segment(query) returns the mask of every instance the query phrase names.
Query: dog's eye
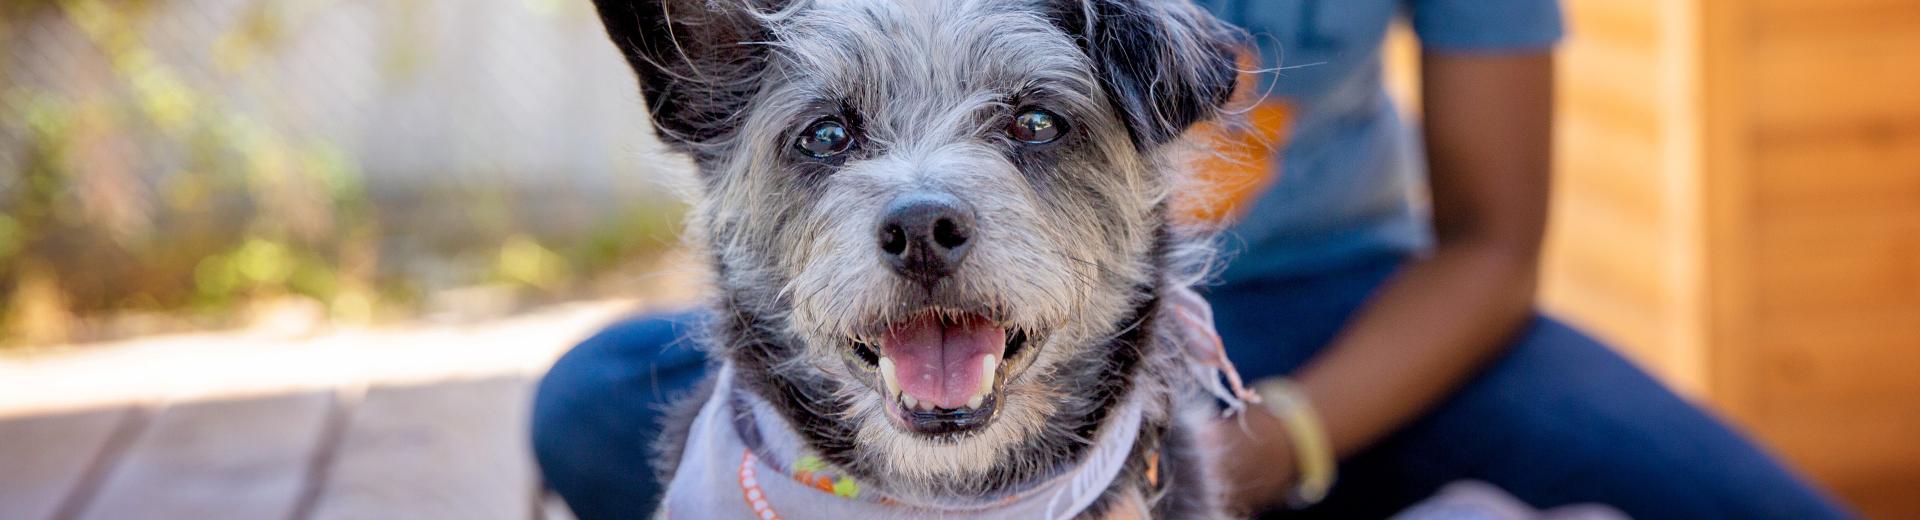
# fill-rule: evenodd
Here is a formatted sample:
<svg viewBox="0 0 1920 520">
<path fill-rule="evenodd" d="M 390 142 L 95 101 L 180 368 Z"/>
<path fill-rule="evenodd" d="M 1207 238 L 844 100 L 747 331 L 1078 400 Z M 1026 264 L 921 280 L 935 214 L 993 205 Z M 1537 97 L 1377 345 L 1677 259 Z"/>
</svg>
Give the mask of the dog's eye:
<svg viewBox="0 0 1920 520">
<path fill-rule="evenodd" d="M 796 139 L 795 147 L 804 154 L 816 158 L 827 158 L 846 151 L 852 144 L 852 135 L 843 123 L 835 120 L 821 120 L 807 127 Z"/>
<path fill-rule="evenodd" d="M 1015 115 L 1008 133 L 1016 140 L 1029 144 L 1045 144 L 1056 140 L 1065 132 L 1065 120 L 1059 116 L 1043 109 L 1028 109 Z"/>
</svg>

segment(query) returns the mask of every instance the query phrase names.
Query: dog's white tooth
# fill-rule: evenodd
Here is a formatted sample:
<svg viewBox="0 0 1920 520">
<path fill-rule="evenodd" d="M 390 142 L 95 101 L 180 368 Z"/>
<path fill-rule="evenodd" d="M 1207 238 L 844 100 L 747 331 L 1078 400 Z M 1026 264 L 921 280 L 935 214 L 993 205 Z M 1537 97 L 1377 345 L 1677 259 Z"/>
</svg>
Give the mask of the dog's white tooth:
<svg viewBox="0 0 1920 520">
<path fill-rule="evenodd" d="M 901 396 L 901 400 L 906 407 L 910 409 L 919 409 L 920 402 L 912 396 L 903 393 Z"/>
<path fill-rule="evenodd" d="M 982 374 L 977 392 L 978 396 L 984 396 L 992 392 L 995 381 L 998 360 L 996 355 L 989 354 L 983 357 L 982 366 Z"/>
<path fill-rule="evenodd" d="M 900 394 L 900 388 L 895 371 L 895 365 L 888 357 L 881 357 L 878 363 L 878 367 L 883 379 L 883 382 L 887 396 L 890 398 Z"/>
<path fill-rule="evenodd" d="M 985 394 L 980 394 L 972 397 L 967 404 L 967 407 L 971 409 L 978 409 L 984 402 Z"/>
</svg>

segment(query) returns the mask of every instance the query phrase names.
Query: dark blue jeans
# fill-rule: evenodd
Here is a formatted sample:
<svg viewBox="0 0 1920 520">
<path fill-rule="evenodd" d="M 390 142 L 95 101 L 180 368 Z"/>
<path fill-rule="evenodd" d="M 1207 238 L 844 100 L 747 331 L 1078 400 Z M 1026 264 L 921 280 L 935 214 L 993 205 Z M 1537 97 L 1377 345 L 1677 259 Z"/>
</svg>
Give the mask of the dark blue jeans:
<svg viewBox="0 0 1920 520">
<path fill-rule="evenodd" d="M 1677 396 L 1601 344 L 1553 319 L 1538 317 L 1516 334 L 1509 351 L 1429 413 L 1371 448 L 1342 462 L 1339 482 L 1325 503 L 1297 515 L 1336 518 L 1383 518 L 1436 492 L 1444 484 L 1465 478 L 1489 482 L 1540 508 L 1583 502 L 1609 503 L 1636 518 L 1835 518 L 1847 513 L 1728 427 Z M 634 518 L 650 512 L 660 490 L 648 466 L 650 443 L 658 430 L 660 402 L 695 385 L 706 370 L 705 360 L 686 339 L 699 330 L 697 313 L 643 317 L 612 326 L 563 357 L 541 383 L 535 404 L 533 434 L 536 456 L 549 483 L 583 519 Z M 1288 373 L 1325 346 L 1360 305 L 1395 271 L 1398 260 L 1383 260 L 1319 276 L 1240 283 L 1211 290 L 1217 325 L 1239 370 L 1250 379 Z"/>
</svg>

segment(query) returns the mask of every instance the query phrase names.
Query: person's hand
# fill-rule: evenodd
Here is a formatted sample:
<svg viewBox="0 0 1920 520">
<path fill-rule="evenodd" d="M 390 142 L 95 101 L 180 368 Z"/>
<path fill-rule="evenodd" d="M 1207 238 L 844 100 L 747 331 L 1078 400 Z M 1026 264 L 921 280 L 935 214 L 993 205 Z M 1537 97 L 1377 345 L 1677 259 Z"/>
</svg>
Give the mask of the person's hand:
<svg viewBox="0 0 1920 520">
<path fill-rule="evenodd" d="M 1215 421 L 1203 432 L 1202 440 L 1205 446 L 1217 447 L 1215 469 L 1222 481 L 1229 510 L 1241 514 L 1253 514 L 1281 504 L 1294 483 L 1297 473 L 1292 446 L 1286 436 L 1284 426 L 1279 419 L 1260 406 L 1250 406 L 1242 415 L 1244 422 L 1239 418 L 1228 418 Z"/>
<path fill-rule="evenodd" d="M 1204 445 L 1218 449 L 1215 470 L 1224 480 L 1226 496 L 1231 510 L 1247 514 L 1255 513 L 1280 502 L 1295 480 L 1294 451 L 1286 436 L 1284 424 L 1258 404 L 1260 397 L 1245 387 L 1237 371 L 1227 357 L 1223 343 L 1214 326 L 1211 305 L 1190 287 L 1178 286 L 1164 294 L 1190 361 L 1213 370 L 1205 372 L 1219 398 L 1232 400 L 1237 414 L 1212 422 L 1201 434 Z"/>
</svg>

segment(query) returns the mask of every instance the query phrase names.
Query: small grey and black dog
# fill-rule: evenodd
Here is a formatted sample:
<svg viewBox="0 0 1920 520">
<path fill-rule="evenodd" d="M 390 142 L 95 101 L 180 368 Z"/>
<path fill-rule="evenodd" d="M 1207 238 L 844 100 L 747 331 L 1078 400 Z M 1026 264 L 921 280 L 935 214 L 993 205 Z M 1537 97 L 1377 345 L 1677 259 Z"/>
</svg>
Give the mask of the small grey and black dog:
<svg viewBox="0 0 1920 520">
<path fill-rule="evenodd" d="M 1168 195 L 1182 182 L 1183 131 L 1218 114 L 1233 91 L 1244 35 L 1183 0 L 596 0 L 601 18 L 637 74 L 658 136 L 697 164 L 699 190 L 688 228 L 712 262 L 720 295 L 708 347 L 714 359 L 731 364 L 740 387 L 771 403 L 812 453 L 891 497 L 991 496 L 1059 473 L 1085 459 L 1104 420 L 1130 398 L 1145 403 L 1140 428 L 1123 469 L 1083 517 L 1100 517 L 1131 507 L 1160 518 L 1217 517 L 1214 494 L 1181 409 L 1211 408 L 1178 344 L 1162 296 L 1196 282 L 1211 253 L 1204 240 L 1169 221 Z M 668 427 L 660 463 L 670 479 L 679 461 L 696 395 L 681 422 Z"/>
</svg>

